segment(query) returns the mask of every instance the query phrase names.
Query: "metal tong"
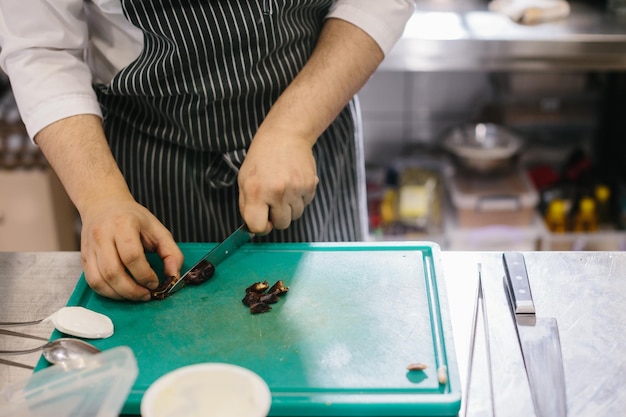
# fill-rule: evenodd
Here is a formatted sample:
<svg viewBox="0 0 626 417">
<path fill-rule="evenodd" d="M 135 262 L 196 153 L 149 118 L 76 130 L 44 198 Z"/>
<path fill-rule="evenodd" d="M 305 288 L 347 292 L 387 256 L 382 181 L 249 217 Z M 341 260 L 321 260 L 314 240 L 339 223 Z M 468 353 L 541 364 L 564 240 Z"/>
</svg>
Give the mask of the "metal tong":
<svg viewBox="0 0 626 417">
<path fill-rule="evenodd" d="M 25 338 L 33 339 L 37 340 L 48 341 L 48 339 L 41 337 L 28 334 L 20 332 L 16 332 L 0 328 L 0 335 L 4 335 Z M 32 370 L 35 367 L 21 363 L 0 358 L 0 365 L 5 365 L 23 368 Z M 0 323 L 0 325 L 5 326 L 12 326 L 27 325 L 36 324 L 42 321 L 38 321 L 36 322 L 14 323 Z"/>
<path fill-rule="evenodd" d="M 465 394 L 463 402 L 464 404 L 464 416 L 467 416 L 469 400 L 474 352 L 479 309 L 481 309 L 482 313 L 484 333 L 488 375 L 490 393 L 491 411 L 491 415 L 495 417 L 494 391 L 493 382 L 489 335 L 489 330 L 486 306 L 482 283 L 482 265 L 478 262 L 478 283 L 475 298 L 471 332 L 468 365 Z"/>
</svg>

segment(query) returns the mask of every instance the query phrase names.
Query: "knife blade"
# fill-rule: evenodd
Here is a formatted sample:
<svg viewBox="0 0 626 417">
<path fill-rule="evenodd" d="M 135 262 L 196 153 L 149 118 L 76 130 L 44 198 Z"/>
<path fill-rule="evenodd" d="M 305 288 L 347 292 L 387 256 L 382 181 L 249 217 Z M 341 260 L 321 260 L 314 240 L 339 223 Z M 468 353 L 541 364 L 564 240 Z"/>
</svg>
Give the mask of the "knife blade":
<svg viewBox="0 0 626 417">
<path fill-rule="evenodd" d="M 215 268 L 242 246 L 253 238 L 255 234 L 249 231 L 247 226 L 243 224 L 224 240 L 205 255 L 191 268 L 184 274 L 180 277 L 178 281 L 167 290 L 168 296 L 181 289 L 185 284 L 188 277 L 202 273 L 207 267 L 211 265 Z"/>
<path fill-rule="evenodd" d="M 564 372 L 558 326 L 555 318 L 537 317 L 524 257 L 522 253 L 516 252 L 507 252 L 502 254 L 505 273 L 505 285 L 507 297 L 515 325 L 517 335 L 529 384 L 534 407 L 537 417 L 563 417 L 567 415 L 567 409 Z"/>
</svg>

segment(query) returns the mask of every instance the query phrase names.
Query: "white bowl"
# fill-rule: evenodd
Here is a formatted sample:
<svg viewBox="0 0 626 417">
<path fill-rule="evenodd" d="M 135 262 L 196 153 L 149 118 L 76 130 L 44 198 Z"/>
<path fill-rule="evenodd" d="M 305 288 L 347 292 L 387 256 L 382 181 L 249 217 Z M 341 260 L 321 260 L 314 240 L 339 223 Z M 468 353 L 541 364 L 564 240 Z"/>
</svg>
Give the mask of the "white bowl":
<svg viewBox="0 0 626 417">
<path fill-rule="evenodd" d="M 226 363 L 203 363 L 179 368 L 162 376 L 153 383 L 144 394 L 141 403 L 141 417 L 266 417 L 271 407 L 271 393 L 267 384 L 260 376 L 246 368 Z"/>
</svg>

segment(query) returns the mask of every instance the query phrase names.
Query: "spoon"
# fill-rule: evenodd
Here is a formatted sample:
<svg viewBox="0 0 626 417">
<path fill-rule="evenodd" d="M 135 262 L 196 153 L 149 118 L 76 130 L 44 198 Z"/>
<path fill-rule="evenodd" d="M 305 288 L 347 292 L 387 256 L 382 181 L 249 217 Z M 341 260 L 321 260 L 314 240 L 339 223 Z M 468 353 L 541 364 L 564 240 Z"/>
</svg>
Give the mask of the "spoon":
<svg viewBox="0 0 626 417">
<path fill-rule="evenodd" d="M 38 320 L 26 322 L 0 322 L 0 327 L 13 327 L 34 325 L 48 321 L 52 322 L 56 329 L 65 334 L 85 338 L 93 339 L 110 337 L 113 333 L 114 327 L 110 318 L 104 315 L 80 306 L 67 306 L 60 309 L 46 318 Z"/>
<path fill-rule="evenodd" d="M 42 354 L 46 360 L 52 364 L 61 364 L 73 360 L 96 354 L 101 352 L 98 348 L 90 344 L 79 339 L 69 338 L 60 338 L 37 347 L 23 350 L 7 351 L 0 350 L 0 355 L 16 355 L 32 353 L 42 350 Z"/>
</svg>

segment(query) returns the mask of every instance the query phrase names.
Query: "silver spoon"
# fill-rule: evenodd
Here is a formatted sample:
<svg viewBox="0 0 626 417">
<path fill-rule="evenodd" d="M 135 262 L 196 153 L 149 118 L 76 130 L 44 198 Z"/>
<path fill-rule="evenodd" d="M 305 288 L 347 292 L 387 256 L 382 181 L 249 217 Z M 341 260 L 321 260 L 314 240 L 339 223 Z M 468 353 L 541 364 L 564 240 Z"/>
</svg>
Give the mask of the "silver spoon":
<svg viewBox="0 0 626 417">
<path fill-rule="evenodd" d="M 32 353 L 41 350 L 45 359 L 52 364 L 61 364 L 73 360 L 100 353 L 99 349 L 83 340 L 71 338 L 60 338 L 38 347 L 24 350 L 6 351 L 0 350 L 0 355 L 16 355 Z"/>
</svg>

